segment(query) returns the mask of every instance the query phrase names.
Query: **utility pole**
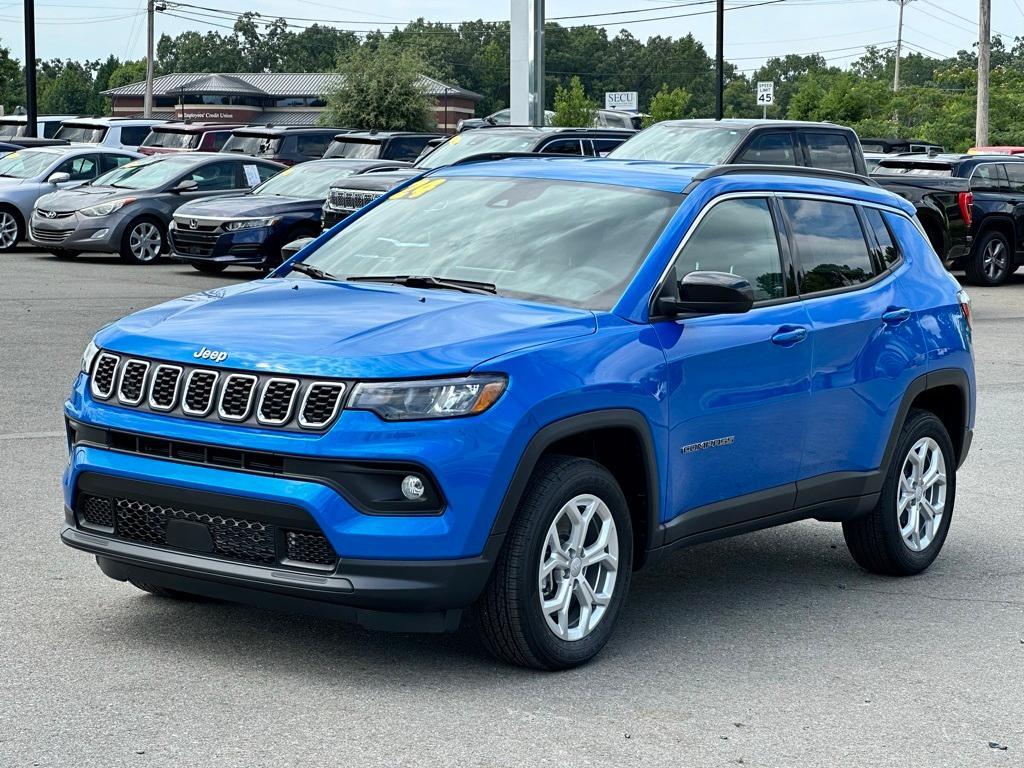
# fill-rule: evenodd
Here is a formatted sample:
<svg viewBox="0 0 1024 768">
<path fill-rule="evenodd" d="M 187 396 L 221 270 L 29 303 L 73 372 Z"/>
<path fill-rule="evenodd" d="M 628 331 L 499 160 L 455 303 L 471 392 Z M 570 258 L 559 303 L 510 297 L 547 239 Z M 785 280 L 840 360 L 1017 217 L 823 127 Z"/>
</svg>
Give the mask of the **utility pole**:
<svg viewBox="0 0 1024 768">
<path fill-rule="evenodd" d="M 717 120 L 722 120 L 724 116 L 724 12 L 724 0 L 718 0 L 716 11 L 716 109 L 715 115 Z"/>
<path fill-rule="evenodd" d="M 900 83 L 900 63 L 902 48 L 902 37 L 904 17 L 904 6 L 913 0 L 893 0 L 899 4 L 899 13 L 898 30 L 895 55 L 893 91 L 894 93 L 899 91 Z"/>
<path fill-rule="evenodd" d="M 991 37 L 991 0 L 979 0 L 979 40 L 977 86 L 976 137 L 975 146 L 987 146 L 989 142 L 989 80 Z"/>
<path fill-rule="evenodd" d="M 544 112 L 544 42 L 545 0 L 510 0 L 510 106 L 512 124 L 540 126 L 545 125 Z"/>
<path fill-rule="evenodd" d="M 26 118 L 26 128 L 25 135 L 29 137 L 36 137 L 38 121 L 37 106 L 36 72 L 34 0 L 24 0 L 25 53 Z"/>
<path fill-rule="evenodd" d="M 152 118 L 153 100 L 154 56 L 155 0 L 147 0 L 147 47 L 146 70 L 146 81 L 144 101 L 144 118 Z"/>
</svg>

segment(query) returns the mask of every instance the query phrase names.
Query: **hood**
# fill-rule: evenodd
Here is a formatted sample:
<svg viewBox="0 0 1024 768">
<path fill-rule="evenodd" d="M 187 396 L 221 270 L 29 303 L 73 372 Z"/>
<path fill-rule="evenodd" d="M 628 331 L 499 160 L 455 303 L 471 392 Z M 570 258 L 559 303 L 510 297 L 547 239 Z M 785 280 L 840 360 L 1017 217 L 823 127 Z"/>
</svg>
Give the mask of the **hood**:
<svg viewBox="0 0 1024 768">
<path fill-rule="evenodd" d="M 347 189 L 371 191 L 387 191 L 405 181 L 422 173 L 423 170 L 412 167 L 406 170 L 400 170 L 370 173 L 354 175 L 331 185 L 332 189 Z"/>
<path fill-rule="evenodd" d="M 273 216 L 291 212 L 308 210 L 319 212 L 324 200 L 266 195 L 239 195 L 239 196 L 205 199 L 187 203 L 178 208 L 175 214 L 178 218 L 192 216 L 210 218 L 225 218 Z"/>
<path fill-rule="evenodd" d="M 487 360 L 522 348 L 596 332 L 596 319 L 591 311 L 550 306 L 503 298 L 441 290 L 422 290 L 389 285 L 271 278 L 245 284 L 209 290 L 135 313 L 103 329 L 95 338 L 98 345 L 118 352 L 188 363 L 202 347 L 228 354 L 219 367 L 342 378 L 409 378 L 464 373 Z"/>
<path fill-rule="evenodd" d="M 152 196 L 153 192 L 149 190 L 133 190 L 102 186 L 83 186 L 64 190 L 47 195 L 46 204 L 50 209 L 62 212 L 79 210 L 85 207 L 93 206 L 109 200 L 114 200 L 126 197 L 139 198 Z"/>
</svg>

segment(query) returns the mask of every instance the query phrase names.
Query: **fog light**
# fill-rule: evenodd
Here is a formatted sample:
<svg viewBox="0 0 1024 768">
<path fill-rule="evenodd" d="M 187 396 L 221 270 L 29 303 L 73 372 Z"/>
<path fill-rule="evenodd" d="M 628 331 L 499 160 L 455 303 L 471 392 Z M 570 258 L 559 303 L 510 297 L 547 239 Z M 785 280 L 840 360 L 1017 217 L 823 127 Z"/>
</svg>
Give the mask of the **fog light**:
<svg viewBox="0 0 1024 768">
<path fill-rule="evenodd" d="M 424 497 L 425 491 L 425 486 L 423 480 L 419 476 L 413 475 L 407 475 L 402 481 L 401 486 L 401 490 L 404 497 L 411 501 L 419 501 Z"/>
<path fill-rule="evenodd" d="M 96 239 L 100 239 L 106 237 L 110 229 L 100 229 L 95 232 L 91 235 L 89 239 L 95 240 Z"/>
</svg>

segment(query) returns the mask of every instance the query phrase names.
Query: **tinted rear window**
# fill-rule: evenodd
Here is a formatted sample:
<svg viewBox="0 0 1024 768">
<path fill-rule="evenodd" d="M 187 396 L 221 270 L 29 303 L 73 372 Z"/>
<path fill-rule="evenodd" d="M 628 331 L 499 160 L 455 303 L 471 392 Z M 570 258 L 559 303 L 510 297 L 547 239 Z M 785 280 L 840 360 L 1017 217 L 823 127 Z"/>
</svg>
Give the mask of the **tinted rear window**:
<svg viewBox="0 0 1024 768">
<path fill-rule="evenodd" d="M 70 142 L 91 143 L 98 143 L 102 142 L 108 130 L 106 127 L 84 126 L 65 123 L 55 134 L 55 138 L 66 140 Z"/>
<path fill-rule="evenodd" d="M 807 294 L 854 286 L 872 279 L 876 274 L 856 209 L 853 205 L 795 198 L 784 198 L 782 204 L 792 233 L 801 274 L 800 293 Z"/>
<path fill-rule="evenodd" d="M 804 134 L 811 167 L 856 173 L 857 169 L 850 143 L 844 135 L 832 133 L 818 132 L 807 132 Z"/>
<path fill-rule="evenodd" d="M 908 161 L 904 162 L 887 160 L 882 160 L 872 173 L 879 175 L 909 175 L 918 176 L 949 177 L 953 176 L 952 165 L 939 163 L 919 163 Z"/>
<path fill-rule="evenodd" d="M 222 151 L 253 155 L 272 155 L 279 151 L 282 137 L 263 135 L 234 134 L 225 143 Z"/>
</svg>

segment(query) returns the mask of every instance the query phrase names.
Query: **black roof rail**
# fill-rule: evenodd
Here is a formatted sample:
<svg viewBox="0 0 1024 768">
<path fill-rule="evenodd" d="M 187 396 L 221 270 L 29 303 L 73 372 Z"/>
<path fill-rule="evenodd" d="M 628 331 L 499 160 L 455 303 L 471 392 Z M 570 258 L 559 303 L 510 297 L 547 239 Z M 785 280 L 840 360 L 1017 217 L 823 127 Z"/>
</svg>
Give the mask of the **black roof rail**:
<svg viewBox="0 0 1024 768">
<path fill-rule="evenodd" d="M 695 174 L 687 191 L 701 182 L 709 179 L 723 176 L 747 174 L 774 175 L 786 175 L 810 178 L 822 178 L 876 187 L 880 186 L 874 179 L 858 174 L 835 170 L 797 166 L 749 164 L 736 164 L 732 165 L 720 165 L 704 169 Z"/>
</svg>

